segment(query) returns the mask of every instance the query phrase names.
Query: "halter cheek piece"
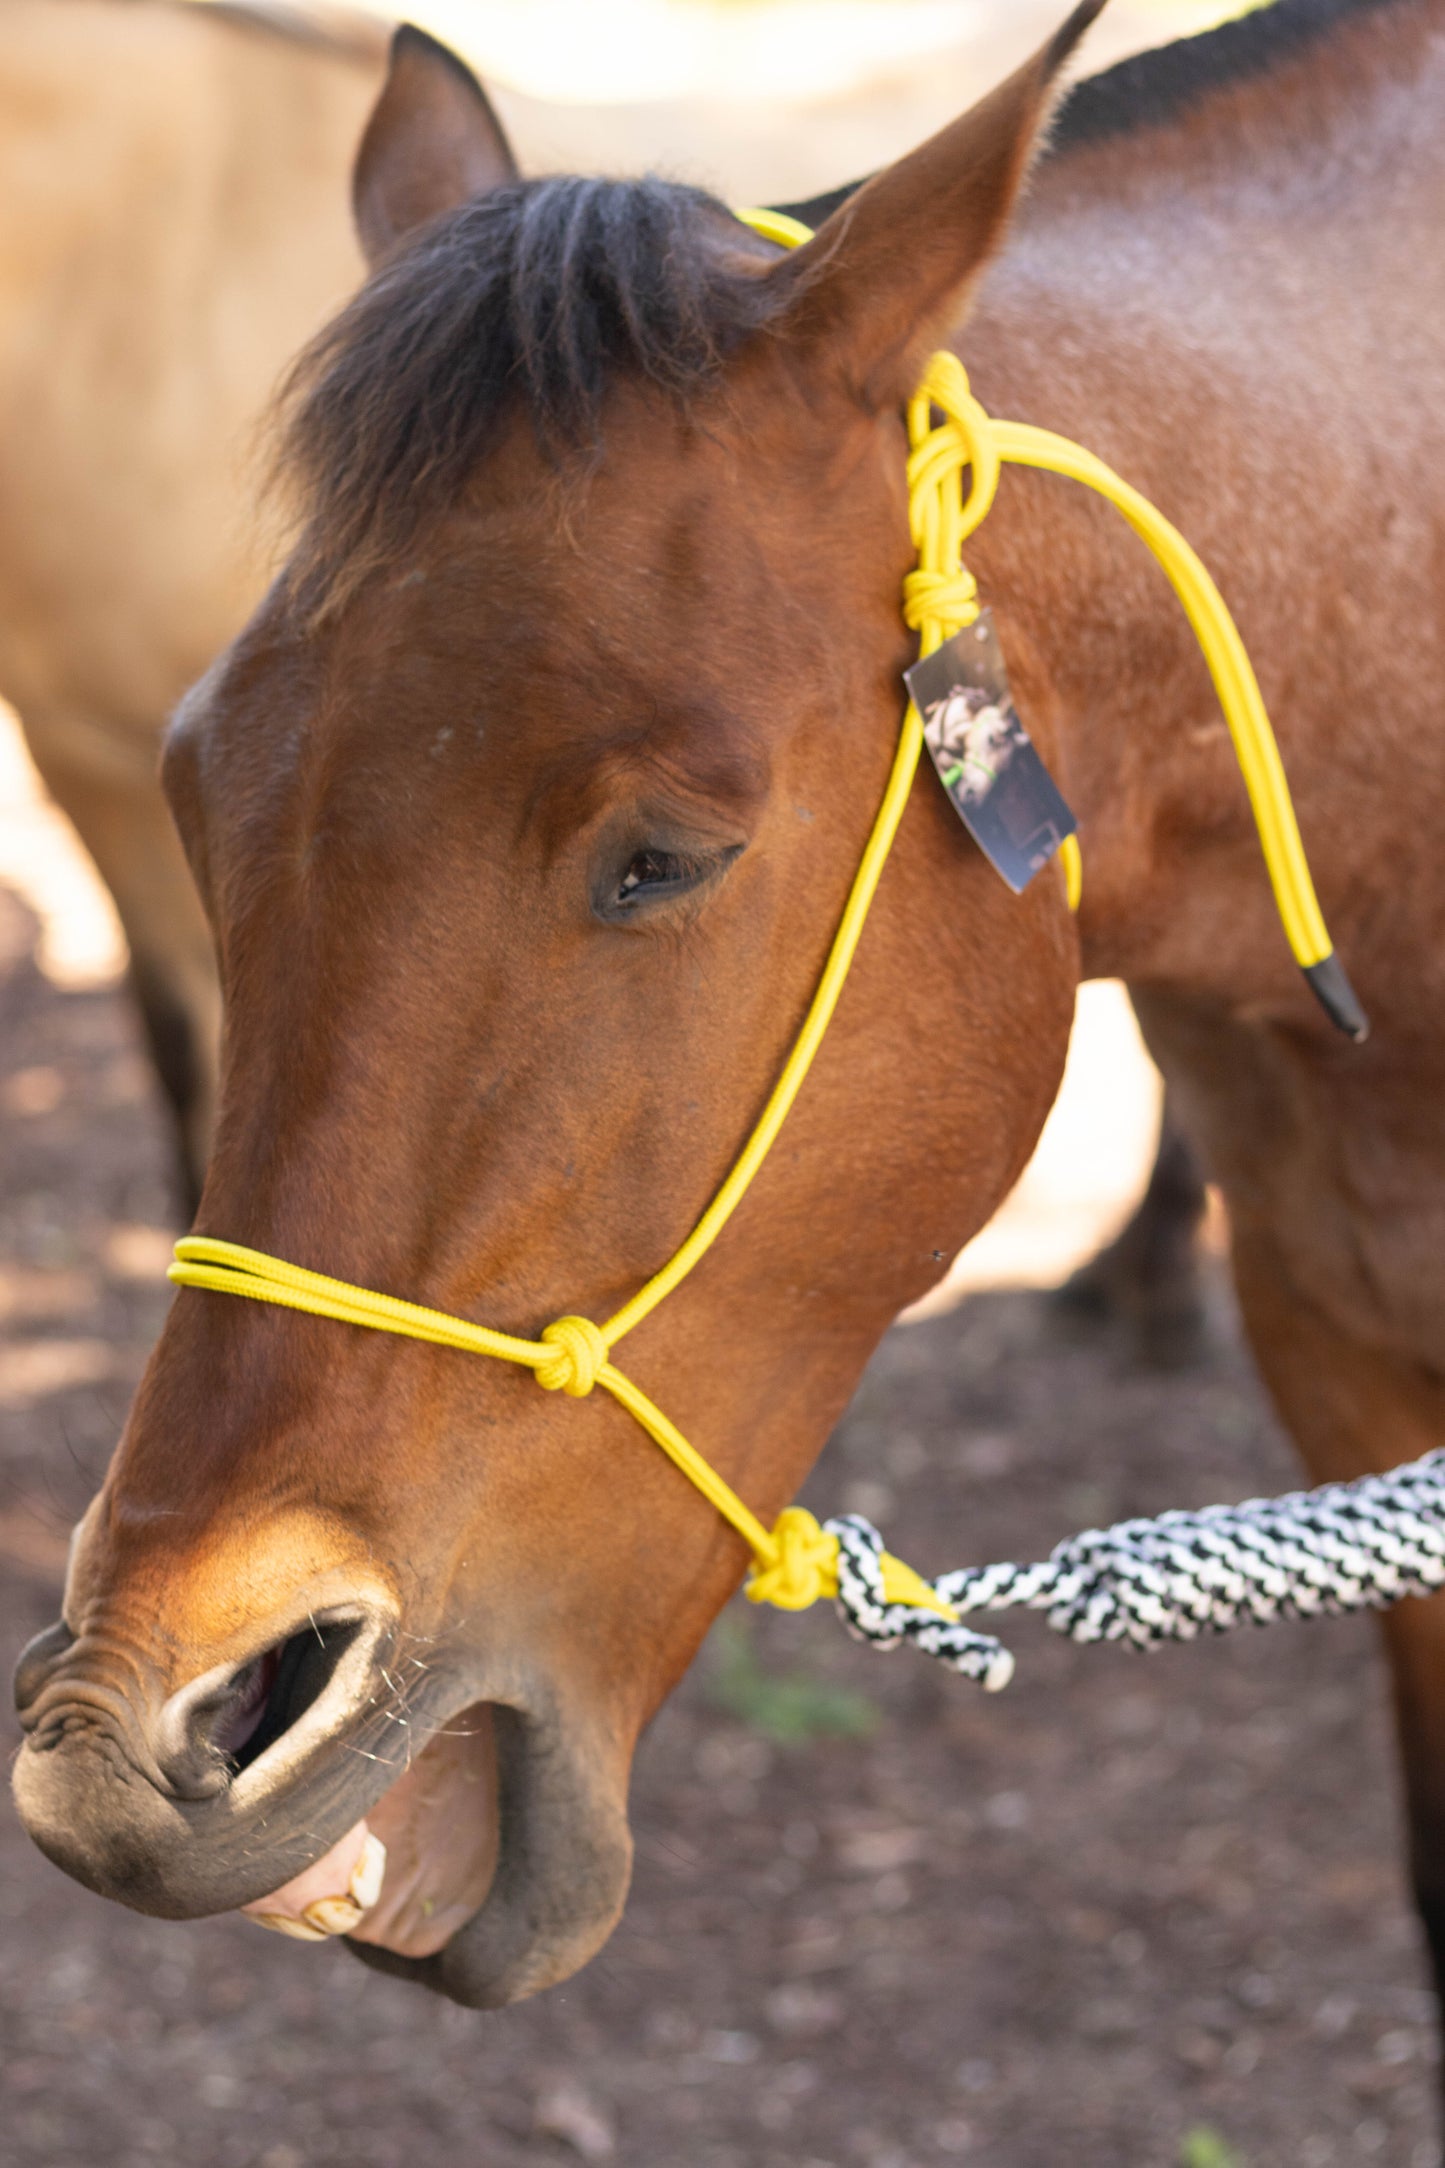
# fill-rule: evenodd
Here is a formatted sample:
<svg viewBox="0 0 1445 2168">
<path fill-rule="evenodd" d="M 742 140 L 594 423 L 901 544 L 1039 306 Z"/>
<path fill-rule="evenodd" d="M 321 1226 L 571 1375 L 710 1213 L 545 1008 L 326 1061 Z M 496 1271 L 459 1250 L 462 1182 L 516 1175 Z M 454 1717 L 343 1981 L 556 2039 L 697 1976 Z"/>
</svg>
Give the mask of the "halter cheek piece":
<svg viewBox="0 0 1445 2168">
<path fill-rule="evenodd" d="M 1380 1602 L 1445 1578 L 1445 1541 L 1416 1540 L 1371 1576 L 1356 1545 L 1353 1576 L 1294 1598 L 1274 1568 L 1254 1580 L 1206 1542 L 1205 1595 L 1193 1602 L 1184 1565 L 1200 1515 L 1171 1515 L 1063 1544 L 1046 1567 L 974 1569 L 931 1585 L 884 1549 L 876 1531 L 854 1515 L 820 1525 L 805 1508 L 788 1507 L 769 1531 L 645 1393 L 611 1361 L 612 1349 L 676 1288 L 715 1241 L 763 1164 L 812 1064 L 845 981 L 914 779 L 923 743 L 922 719 L 909 700 L 888 782 L 809 1011 L 762 1115 L 717 1195 L 671 1260 L 607 1322 L 562 1316 L 531 1341 L 321 1275 L 231 1242 L 193 1235 L 179 1242 L 168 1276 L 179 1285 L 250 1298 L 529 1367 L 543 1388 L 582 1399 L 599 1386 L 620 1403 L 743 1539 L 754 1556 L 748 1596 L 793 1610 L 832 1595 L 852 1631 L 883 1646 L 906 1638 L 992 1689 L 1006 1683 L 1013 1661 L 997 1642 L 962 1625 L 963 1612 L 1028 1602 L 1077 1639 L 1182 1637 L 1240 1616 Z M 1156 509 L 1084 448 L 1032 425 L 993 421 L 973 397 L 959 359 L 936 352 L 909 407 L 908 513 L 919 564 L 904 579 L 903 613 L 925 657 L 979 614 L 975 583 L 961 562 L 962 544 L 990 510 L 1002 461 L 1048 469 L 1086 484 L 1112 501 L 1153 552 L 1174 586 L 1204 652 L 1234 741 L 1282 921 L 1294 955 L 1333 1020 L 1358 1040 L 1368 1025 L 1331 947 L 1310 876 L 1277 748 L 1248 656 L 1221 597 L 1194 551 Z M 1281 1541 L 1297 1541 L 1305 1498 L 1230 1509 L 1236 1548 L 1258 1563 L 1259 1549 L 1234 1525 L 1261 1506 L 1289 1522 Z M 806 227 L 773 212 L 739 214 L 762 235 L 788 247 L 810 237 Z M 1070 908 L 1079 904 L 1082 864 L 1072 836 L 1060 850 Z M 1341 1497 L 1367 1486 L 1337 1486 L 1326 1495 L 1337 1531 Z M 1143 1539 L 1163 1528 L 1163 1551 Z M 963 468 L 972 470 L 967 498 L 960 487 Z"/>
</svg>

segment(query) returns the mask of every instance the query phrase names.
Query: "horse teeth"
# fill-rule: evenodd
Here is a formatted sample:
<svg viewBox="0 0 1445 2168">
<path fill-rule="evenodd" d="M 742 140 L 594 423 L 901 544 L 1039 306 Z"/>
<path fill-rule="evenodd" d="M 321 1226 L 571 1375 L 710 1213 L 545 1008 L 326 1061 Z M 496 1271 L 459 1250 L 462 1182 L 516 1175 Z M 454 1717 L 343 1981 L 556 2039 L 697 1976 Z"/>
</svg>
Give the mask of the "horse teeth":
<svg viewBox="0 0 1445 2168">
<path fill-rule="evenodd" d="M 248 1913 L 244 1915 L 260 1926 L 302 1941 L 315 1942 L 327 1939 L 330 1931 L 288 1915 Z"/>
<path fill-rule="evenodd" d="M 376 1903 L 381 1893 L 387 1862 L 386 1846 L 379 1837 L 369 1833 L 349 1880 L 350 1896 L 362 1910 L 368 1909 Z"/>
<path fill-rule="evenodd" d="M 345 1934 L 359 1924 L 364 1915 L 364 1907 L 348 1896 L 327 1898 L 316 1900 L 305 1908 L 303 1918 L 311 1930 L 323 1937 Z"/>
</svg>

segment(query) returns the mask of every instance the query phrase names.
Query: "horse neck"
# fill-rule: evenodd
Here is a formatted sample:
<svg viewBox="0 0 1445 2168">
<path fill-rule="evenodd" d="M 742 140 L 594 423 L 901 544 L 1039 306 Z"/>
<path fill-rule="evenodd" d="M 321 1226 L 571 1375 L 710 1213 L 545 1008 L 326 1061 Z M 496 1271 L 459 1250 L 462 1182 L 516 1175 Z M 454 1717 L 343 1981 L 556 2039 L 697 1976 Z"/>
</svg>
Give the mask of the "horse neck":
<svg viewBox="0 0 1445 2168">
<path fill-rule="evenodd" d="M 1432 242 L 1445 201 L 1439 118 L 1445 106 L 1445 62 L 1430 40 L 1445 0 L 1398 0 L 1351 16 L 1270 76 L 1208 96 L 1176 126 L 1151 126 L 1069 153 L 1046 167 L 1024 230 L 989 282 L 960 346 L 985 407 L 1080 439 L 1159 505 L 1200 551 L 1237 618 L 1272 713 L 1327 912 L 1342 938 L 1346 903 L 1367 893 L 1382 831 L 1348 796 L 1359 780 L 1361 645 L 1372 628 L 1367 691 L 1372 758 L 1398 789 L 1439 792 L 1444 776 L 1428 702 L 1444 666 L 1430 549 L 1421 545 L 1425 482 L 1444 456 L 1441 367 L 1420 328 L 1445 319 L 1445 283 Z M 1081 928 L 1086 975 L 1117 975 L 1293 998 L 1292 966 L 1277 927 L 1229 737 L 1183 610 L 1146 550 L 1113 510 L 1070 481 L 1013 470 L 966 554 L 998 616 L 1024 719 L 1045 744 L 1080 820 L 1086 879 Z"/>
</svg>

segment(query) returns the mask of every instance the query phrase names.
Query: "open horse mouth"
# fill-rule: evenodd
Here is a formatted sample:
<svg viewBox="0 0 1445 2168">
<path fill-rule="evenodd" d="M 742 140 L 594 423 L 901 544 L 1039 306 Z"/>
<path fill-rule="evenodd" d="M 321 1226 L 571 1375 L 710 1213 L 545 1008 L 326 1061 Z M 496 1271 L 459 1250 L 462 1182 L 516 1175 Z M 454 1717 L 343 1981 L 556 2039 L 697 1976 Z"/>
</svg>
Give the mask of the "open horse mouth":
<svg viewBox="0 0 1445 2168">
<path fill-rule="evenodd" d="M 344 1936 L 407 1960 L 433 1957 L 480 1911 L 493 1882 L 500 1842 L 495 1724 L 492 1707 L 479 1703 L 464 1710 L 427 1741 L 365 1815 L 301 1873 L 239 1909 L 260 1924 L 298 1939 L 318 1941 Z M 272 1650 L 258 1668 L 249 1708 L 241 1707 L 225 1749 L 240 1764 L 250 1738 L 263 1727 L 282 1656 Z"/>
<path fill-rule="evenodd" d="M 563 1715 L 545 1682 L 510 1678 L 483 1692 L 461 1667 L 433 1661 L 403 1700 L 394 1678 L 394 1622 L 351 1613 L 316 1617 L 246 1661 L 200 1675 L 148 1713 L 133 1671 L 55 1625 L 29 1645 L 16 1676 L 25 1742 L 13 1774 L 20 1817 L 48 1857 L 92 1889 L 147 1913 L 187 1919 L 235 1909 L 296 1940 L 346 1939 L 360 1957 L 475 2007 L 497 2007 L 575 1971 L 611 1932 L 627 1892 L 631 1848 L 614 1754 Z"/>
</svg>

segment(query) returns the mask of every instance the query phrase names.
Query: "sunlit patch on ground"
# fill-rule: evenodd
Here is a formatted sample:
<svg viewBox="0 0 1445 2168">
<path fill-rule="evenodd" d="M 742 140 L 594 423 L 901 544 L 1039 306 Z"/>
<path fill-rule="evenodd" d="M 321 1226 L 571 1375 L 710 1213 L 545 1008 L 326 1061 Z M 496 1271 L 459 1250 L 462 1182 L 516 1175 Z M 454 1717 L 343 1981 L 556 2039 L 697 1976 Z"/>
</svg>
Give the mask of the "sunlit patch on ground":
<svg viewBox="0 0 1445 2168">
<path fill-rule="evenodd" d="M 115 1366 L 115 1351 L 102 1341 L 90 1339 L 42 1339 L 31 1343 L 19 1342 L 0 1349 L 0 1406 L 21 1406 L 67 1387 L 88 1384 L 109 1375 Z"/>
</svg>

